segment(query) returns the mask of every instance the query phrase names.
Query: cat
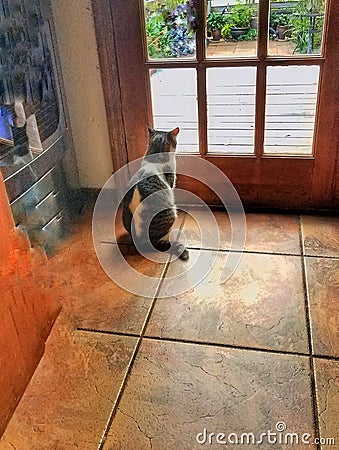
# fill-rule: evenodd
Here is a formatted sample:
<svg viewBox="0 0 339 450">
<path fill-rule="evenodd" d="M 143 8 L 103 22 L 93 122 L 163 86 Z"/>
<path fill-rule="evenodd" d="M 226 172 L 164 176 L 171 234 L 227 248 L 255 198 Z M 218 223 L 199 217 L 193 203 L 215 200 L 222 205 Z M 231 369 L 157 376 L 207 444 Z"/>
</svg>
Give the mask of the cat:
<svg viewBox="0 0 339 450">
<path fill-rule="evenodd" d="M 176 167 L 174 154 L 176 150 L 177 138 L 179 131 L 178 127 L 169 132 L 159 131 L 149 127 L 149 145 L 143 158 L 141 167 L 130 180 L 129 189 L 123 200 L 123 225 L 132 237 L 132 226 L 138 245 L 143 249 L 151 251 L 151 245 L 158 251 L 171 253 L 186 261 L 190 255 L 184 245 L 178 242 L 170 243 L 168 236 L 177 215 L 173 191 L 176 179 Z M 149 226 L 145 226 L 145 222 L 149 222 Z M 152 194 L 157 194 L 148 199 Z"/>
</svg>

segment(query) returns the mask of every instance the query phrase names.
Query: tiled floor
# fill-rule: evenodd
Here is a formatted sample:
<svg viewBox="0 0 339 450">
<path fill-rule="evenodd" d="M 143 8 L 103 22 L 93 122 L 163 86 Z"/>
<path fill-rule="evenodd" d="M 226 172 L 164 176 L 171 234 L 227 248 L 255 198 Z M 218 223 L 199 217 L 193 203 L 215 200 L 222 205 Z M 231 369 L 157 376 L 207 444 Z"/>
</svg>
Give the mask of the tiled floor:
<svg viewBox="0 0 339 450">
<path fill-rule="evenodd" d="M 189 261 L 169 260 L 164 264 L 148 261 L 138 255 L 128 254 L 126 258 L 133 268 L 146 276 L 160 279 L 156 288 L 145 297 L 125 291 L 109 279 L 97 260 L 91 238 L 91 214 L 84 215 L 51 261 L 64 308 L 47 342 L 45 354 L 28 387 L 0 443 L 0 450 L 96 450 L 196 450 L 202 448 L 220 448 L 228 440 L 227 448 L 238 439 L 244 441 L 235 448 L 285 449 L 316 448 L 324 450 L 339 448 L 338 420 L 339 410 L 339 218 L 256 214 L 247 214 L 247 241 L 242 259 L 234 275 L 223 285 L 219 280 L 223 265 L 230 252 L 230 229 L 226 214 L 219 212 L 215 214 L 221 237 L 220 251 L 216 253 L 212 247 L 200 248 L 199 228 L 189 216 L 181 215 L 178 221 L 191 248 Z M 165 297 L 175 275 L 197 280 L 202 272 L 207 276 L 184 294 Z M 336 439 L 336 444 L 311 445 L 319 437 Z M 210 226 L 204 214 L 199 213 L 199 226 L 206 230 Z M 309 444 L 295 441 L 305 433 L 310 433 Z M 108 235 L 105 246 L 112 249 L 117 245 Z M 262 437 L 263 443 L 258 442 L 260 434 L 270 431 L 272 435 Z M 109 229 L 109 222 L 103 218 L 102 230 Z M 297 433 L 291 440 L 286 433 Z M 136 283 L 130 279 L 131 289 Z"/>
</svg>

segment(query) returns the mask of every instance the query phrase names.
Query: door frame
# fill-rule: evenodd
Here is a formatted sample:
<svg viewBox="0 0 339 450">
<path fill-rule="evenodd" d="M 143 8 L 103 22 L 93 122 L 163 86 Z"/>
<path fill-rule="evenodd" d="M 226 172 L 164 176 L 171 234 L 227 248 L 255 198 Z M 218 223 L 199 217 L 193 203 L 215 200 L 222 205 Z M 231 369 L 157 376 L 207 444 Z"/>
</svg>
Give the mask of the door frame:
<svg viewBox="0 0 339 450">
<path fill-rule="evenodd" d="M 196 61 L 147 61 L 142 1 L 136 0 L 126 0 L 119 2 L 112 0 L 92 0 L 98 48 L 114 166 L 115 171 L 127 162 L 142 156 L 147 145 L 147 123 L 151 124 L 152 116 L 150 96 L 149 69 L 153 68 L 198 67 L 257 66 L 257 97 L 256 116 L 255 155 L 237 156 L 206 154 L 206 148 L 200 148 L 201 156 L 221 168 L 234 184 L 245 206 L 305 210 L 333 208 L 337 202 L 336 195 L 339 176 L 338 171 L 338 155 L 339 133 L 338 114 L 339 94 L 337 83 L 339 76 L 339 65 L 337 61 L 339 50 L 339 1 L 333 0 L 328 1 L 324 37 L 324 56 L 316 56 L 279 58 L 266 56 L 269 0 L 261 0 L 259 11 L 259 29 L 258 44 L 260 51 L 256 58 L 204 59 L 204 30 L 198 26 L 197 39 L 200 43 Z M 315 154 L 311 156 L 272 156 L 262 155 L 264 138 L 264 121 L 262 112 L 265 108 L 265 66 L 301 65 L 317 63 L 320 67 L 319 95 L 315 128 Z M 179 187 L 191 190 L 210 203 L 215 203 L 208 190 L 194 184 L 191 179 L 178 179 Z M 207 122 L 198 100 L 200 142 L 206 142 Z M 206 79 L 198 79 L 198 99 L 206 94 Z M 205 1 L 199 1 L 200 17 L 204 15 Z"/>
</svg>

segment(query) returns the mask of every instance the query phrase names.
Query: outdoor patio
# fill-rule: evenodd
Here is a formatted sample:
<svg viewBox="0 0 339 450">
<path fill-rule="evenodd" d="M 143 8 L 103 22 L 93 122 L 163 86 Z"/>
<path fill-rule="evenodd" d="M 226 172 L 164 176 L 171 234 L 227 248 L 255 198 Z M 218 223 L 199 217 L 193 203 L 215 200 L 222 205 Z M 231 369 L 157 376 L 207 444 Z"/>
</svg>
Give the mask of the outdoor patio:
<svg viewBox="0 0 339 450">
<path fill-rule="evenodd" d="M 209 44 L 207 48 L 207 57 L 237 56 L 256 56 L 257 50 L 257 41 L 227 41 L 223 40 L 217 41 L 209 40 Z M 283 40 L 269 40 L 268 45 L 268 53 L 272 56 L 283 56 L 292 55 L 295 48 L 295 43 L 290 40 L 287 39 Z"/>
</svg>

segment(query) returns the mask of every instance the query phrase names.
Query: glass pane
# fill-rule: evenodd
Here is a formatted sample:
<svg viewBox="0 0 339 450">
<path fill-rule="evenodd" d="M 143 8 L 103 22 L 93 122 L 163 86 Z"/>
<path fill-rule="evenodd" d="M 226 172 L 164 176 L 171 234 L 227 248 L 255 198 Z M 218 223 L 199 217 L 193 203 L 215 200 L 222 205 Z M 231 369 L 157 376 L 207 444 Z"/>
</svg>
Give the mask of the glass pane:
<svg viewBox="0 0 339 450">
<path fill-rule="evenodd" d="M 149 59 L 170 58 L 194 58 L 196 45 L 195 36 L 195 11 L 193 5 L 193 0 L 186 1 L 184 0 L 164 0 L 160 1 L 148 0 L 144 0 L 145 11 L 146 31 L 147 47 Z"/>
<path fill-rule="evenodd" d="M 290 56 L 303 54 L 318 55 L 322 53 L 321 47 L 322 43 L 324 23 L 326 4 L 326 0 L 271 1 L 270 6 L 269 53 L 270 56 Z"/>
<path fill-rule="evenodd" d="M 266 120 L 265 133 L 265 145 L 264 150 L 266 154 L 297 155 L 311 155 L 312 151 L 313 137 L 316 109 L 319 74 L 319 66 L 288 66 L 286 67 L 267 67 L 267 74 Z"/>
<path fill-rule="evenodd" d="M 152 100 L 154 127 L 157 129 L 167 131 L 171 130 L 178 126 L 180 127 L 180 132 L 178 136 L 178 144 L 177 151 L 183 153 L 188 153 L 199 152 L 198 137 L 197 93 L 196 70 L 184 68 L 185 69 L 164 69 L 150 70 Z"/>
<path fill-rule="evenodd" d="M 227 57 L 256 56 L 257 52 L 258 6 L 259 0 L 216 0 L 206 1 L 206 20 L 207 36 L 206 43 L 207 47 L 206 51 L 207 57 L 217 58 L 220 57 Z"/>
<path fill-rule="evenodd" d="M 4 60 L 0 77 L 0 166 L 2 173 L 5 178 L 15 173 L 42 153 L 47 146 L 47 140 L 51 138 L 62 124 L 59 100 L 51 33 L 48 22 L 41 17 L 41 8 L 38 1 L 31 1 L 31 15 L 24 9 L 15 7 L 8 11 L 9 16 L 4 16 L 4 10 L 0 8 L 0 22 L 7 20 L 8 24 L 8 30 L 2 34 L 3 39 L 7 34 L 8 53 L 12 56 Z M 36 17 L 39 22 L 39 27 L 35 22 L 31 17 Z M 28 37 L 24 42 L 23 37 Z M 20 64 L 15 63 L 20 60 Z"/>
<path fill-rule="evenodd" d="M 239 154 L 254 154 L 255 105 L 256 68 L 252 67 L 242 67 L 236 68 L 232 68 L 213 68 L 207 69 L 207 101 L 208 123 L 208 151 L 212 153 Z"/>
</svg>

